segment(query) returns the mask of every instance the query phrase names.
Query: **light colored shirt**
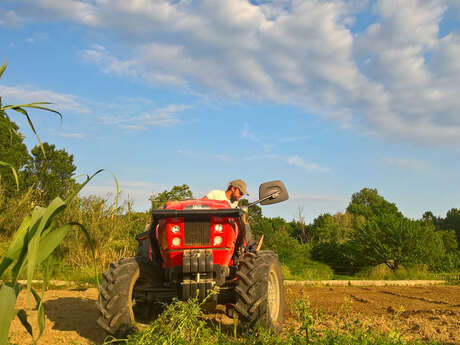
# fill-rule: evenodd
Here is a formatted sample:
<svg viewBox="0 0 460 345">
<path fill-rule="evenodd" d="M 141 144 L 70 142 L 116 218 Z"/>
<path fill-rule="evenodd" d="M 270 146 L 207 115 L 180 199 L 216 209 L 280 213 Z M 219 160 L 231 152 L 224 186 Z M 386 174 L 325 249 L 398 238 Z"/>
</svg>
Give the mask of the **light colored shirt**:
<svg viewBox="0 0 460 345">
<path fill-rule="evenodd" d="M 230 205 L 232 208 L 236 208 L 238 205 L 238 201 L 233 202 L 233 203 L 227 198 L 226 193 L 225 191 L 221 190 L 213 190 L 207 194 L 207 198 L 212 200 L 216 200 L 227 201 Z"/>
</svg>

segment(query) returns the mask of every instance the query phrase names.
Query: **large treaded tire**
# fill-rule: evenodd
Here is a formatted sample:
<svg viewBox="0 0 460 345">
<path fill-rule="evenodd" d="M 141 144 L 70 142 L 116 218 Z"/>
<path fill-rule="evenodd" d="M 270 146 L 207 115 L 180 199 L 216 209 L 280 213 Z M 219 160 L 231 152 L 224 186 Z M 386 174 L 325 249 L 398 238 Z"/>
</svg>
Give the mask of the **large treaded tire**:
<svg viewBox="0 0 460 345">
<path fill-rule="evenodd" d="M 245 253 L 239 264 L 237 274 L 238 280 L 235 290 L 236 299 L 235 310 L 238 316 L 238 321 L 245 326 L 253 327 L 258 321 L 263 326 L 267 327 L 277 332 L 282 330 L 284 319 L 285 300 L 281 267 L 277 255 L 271 251 L 259 251 L 255 253 Z"/>
<path fill-rule="evenodd" d="M 161 267 L 157 266 L 148 259 L 148 258 L 138 256 L 123 259 L 116 263 L 111 263 L 108 271 L 103 273 L 103 279 L 101 285 L 97 307 L 100 313 L 97 323 L 110 334 L 116 337 L 122 337 L 139 329 L 143 324 L 147 324 L 156 312 L 153 306 L 146 303 L 143 299 L 142 293 L 135 288 L 142 285 L 155 286 L 161 285 L 162 281 L 162 276 Z"/>
</svg>

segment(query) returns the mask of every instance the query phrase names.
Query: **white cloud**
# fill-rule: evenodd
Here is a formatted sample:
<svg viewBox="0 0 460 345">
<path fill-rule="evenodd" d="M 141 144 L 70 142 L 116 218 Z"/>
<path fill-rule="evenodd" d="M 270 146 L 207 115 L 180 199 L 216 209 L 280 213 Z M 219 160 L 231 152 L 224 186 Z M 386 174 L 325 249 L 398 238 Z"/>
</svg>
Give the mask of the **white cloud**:
<svg viewBox="0 0 460 345">
<path fill-rule="evenodd" d="M 129 78 L 142 79 L 154 84 L 169 84 L 227 98 L 277 102 L 300 106 L 310 113 L 321 115 L 342 123 L 346 127 L 424 144 L 460 142 L 460 97 L 460 67 L 460 32 L 453 32 L 440 39 L 438 35 L 439 24 L 450 5 L 458 7 L 458 0 L 376 0 L 372 9 L 378 19 L 362 33 L 353 34 L 350 28 L 367 1 L 276 0 L 253 3 L 243 0 L 202 1 L 198 3 L 185 0 L 128 1 L 122 0 L 63 1 L 57 0 L 20 0 L 28 5 L 28 16 L 42 17 L 71 20 L 92 28 L 100 27 L 118 34 L 125 43 L 125 53 L 114 53 L 102 46 L 93 46 L 82 53 L 84 60 L 96 63 L 106 72 Z"/>
<path fill-rule="evenodd" d="M 115 125 L 121 128 L 135 130 L 146 130 L 150 127 L 162 126 L 163 127 L 168 127 L 179 124 L 180 120 L 177 115 L 177 114 L 191 108 L 187 105 L 178 105 L 172 104 L 162 108 L 155 109 L 149 112 L 145 112 L 138 116 L 101 116 L 102 124 L 109 125 Z"/>
<path fill-rule="evenodd" d="M 4 10 L 0 8 L 0 26 L 7 28 L 15 28 L 23 26 L 24 20 L 22 17 L 18 16 L 16 12 L 12 10 Z"/>
<path fill-rule="evenodd" d="M 249 126 L 247 122 L 245 122 L 243 128 L 243 129 L 241 132 L 241 136 L 244 138 L 246 138 L 254 142 L 257 142 L 258 140 L 257 136 L 252 132 L 250 131 Z"/>
<path fill-rule="evenodd" d="M 57 93 L 49 90 L 38 89 L 32 86 L 25 85 L 13 86 L 8 86 L 0 85 L 0 93 L 2 96 L 2 101 L 4 105 L 9 104 L 22 104 L 36 102 L 51 102 L 52 104 L 47 106 L 59 111 L 63 111 L 66 110 L 78 113 L 89 113 L 90 109 L 85 105 L 83 100 L 74 95 Z"/>
<path fill-rule="evenodd" d="M 307 172 L 321 172 L 325 173 L 330 171 L 330 169 L 322 167 L 318 164 L 313 162 L 307 162 L 302 159 L 298 156 L 294 156 L 290 157 L 287 159 L 288 164 L 293 165 L 299 167 L 303 169 Z"/>
<path fill-rule="evenodd" d="M 401 169 L 419 171 L 425 171 L 429 169 L 430 168 L 428 163 L 424 161 L 416 159 L 404 158 L 387 157 L 387 158 L 382 159 L 382 161 L 385 165 L 399 168 Z"/>
<path fill-rule="evenodd" d="M 82 133 L 76 133 L 60 132 L 56 132 L 56 135 L 63 137 L 77 139 L 82 139 L 86 136 Z"/>
<path fill-rule="evenodd" d="M 309 136 L 294 136 L 290 137 L 286 137 L 277 139 L 278 142 L 283 143 L 289 143 L 298 141 L 302 141 L 312 138 Z"/>
</svg>

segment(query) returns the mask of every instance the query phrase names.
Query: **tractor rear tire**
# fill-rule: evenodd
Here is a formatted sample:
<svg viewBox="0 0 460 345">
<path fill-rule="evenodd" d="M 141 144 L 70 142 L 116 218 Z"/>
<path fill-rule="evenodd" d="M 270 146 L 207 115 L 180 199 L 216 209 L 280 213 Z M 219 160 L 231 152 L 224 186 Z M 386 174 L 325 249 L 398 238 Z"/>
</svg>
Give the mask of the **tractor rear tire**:
<svg viewBox="0 0 460 345">
<path fill-rule="evenodd" d="M 239 322 L 246 326 L 253 327 L 259 322 L 262 326 L 267 327 L 276 332 L 280 332 L 283 327 L 285 303 L 282 272 L 280 263 L 277 256 L 273 251 L 259 251 L 254 253 L 249 252 L 245 253 L 239 264 L 237 273 L 238 281 L 235 288 L 236 302 L 234 308 Z"/>
<path fill-rule="evenodd" d="M 151 322 L 156 315 L 160 312 L 161 306 L 147 303 L 144 287 L 152 287 L 161 286 L 163 279 L 161 268 L 145 257 L 137 256 L 123 259 L 116 263 L 111 263 L 109 270 L 103 273 L 103 280 L 101 284 L 97 307 L 100 313 L 98 324 L 110 334 L 116 337 L 123 337 L 140 329 L 145 325 Z"/>
</svg>

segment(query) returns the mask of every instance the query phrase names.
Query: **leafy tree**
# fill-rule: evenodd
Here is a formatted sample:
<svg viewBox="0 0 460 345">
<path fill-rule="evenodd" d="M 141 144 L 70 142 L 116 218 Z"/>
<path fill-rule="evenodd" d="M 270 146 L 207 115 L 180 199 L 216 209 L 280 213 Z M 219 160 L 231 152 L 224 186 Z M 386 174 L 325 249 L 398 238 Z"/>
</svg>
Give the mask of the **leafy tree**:
<svg viewBox="0 0 460 345">
<path fill-rule="evenodd" d="M 404 216 L 400 213 L 395 204 L 389 202 L 379 195 L 376 189 L 363 188 L 360 192 L 353 194 L 350 204 L 347 208 L 347 212 L 351 213 L 355 218 L 359 225 L 364 220 L 370 221 L 375 219 L 384 215 L 393 216 L 401 218 Z"/>
<path fill-rule="evenodd" d="M 445 230 L 455 230 L 457 238 L 457 242 L 460 243 L 460 210 L 456 208 L 451 208 L 447 213 L 445 218 L 438 221 L 438 227 Z"/>
<path fill-rule="evenodd" d="M 426 224 L 435 224 L 437 220 L 433 213 L 430 211 L 426 211 L 422 216 L 422 221 Z"/>
<path fill-rule="evenodd" d="M 24 137 L 18 131 L 18 126 L 13 121 L 12 122 L 4 111 L 0 111 L 0 161 L 6 162 L 12 166 L 19 175 L 21 183 L 19 184 L 21 188 L 24 188 L 23 181 L 23 175 L 21 171 L 31 158 L 29 154 L 26 146 L 23 142 Z M 1 186 L 6 196 L 11 196 L 17 189 L 15 178 L 11 171 L 11 166 L 4 166 L 0 165 L 0 180 Z M 0 100 L 0 109 L 1 107 L 1 98 Z"/>
<path fill-rule="evenodd" d="M 149 199 L 152 205 L 152 209 L 156 209 L 160 208 L 168 201 L 178 200 L 182 200 L 186 199 L 193 198 L 193 194 L 189 186 L 184 184 L 180 186 L 173 186 L 171 190 L 165 190 L 162 192 L 157 194 L 153 194 Z"/>
<path fill-rule="evenodd" d="M 36 146 L 31 150 L 32 158 L 26 169 L 26 173 L 29 183 L 35 185 L 38 189 L 42 190 L 45 195 L 46 202 L 49 202 L 58 196 L 64 197 L 75 188 L 76 183 L 73 177 L 76 167 L 73 162 L 73 155 L 69 154 L 63 149 L 56 149 L 55 145 L 44 142 L 42 146 Z M 46 154 L 46 158 L 42 151 L 42 147 Z"/>
<path fill-rule="evenodd" d="M 423 263 L 433 266 L 437 260 L 444 255 L 444 250 L 442 240 L 436 233 L 433 226 L 425 225 L 420 221 L 413 221 L 394 213 L 389 215 L 385 214 L 366 222 L 362 227 L 355 228 L 351 235 L 350 246 L 354 261 L 360 266 L 386 264 L 391 270 L 396 270 L 401 264 L 408 265 Z"/>
</svg>

